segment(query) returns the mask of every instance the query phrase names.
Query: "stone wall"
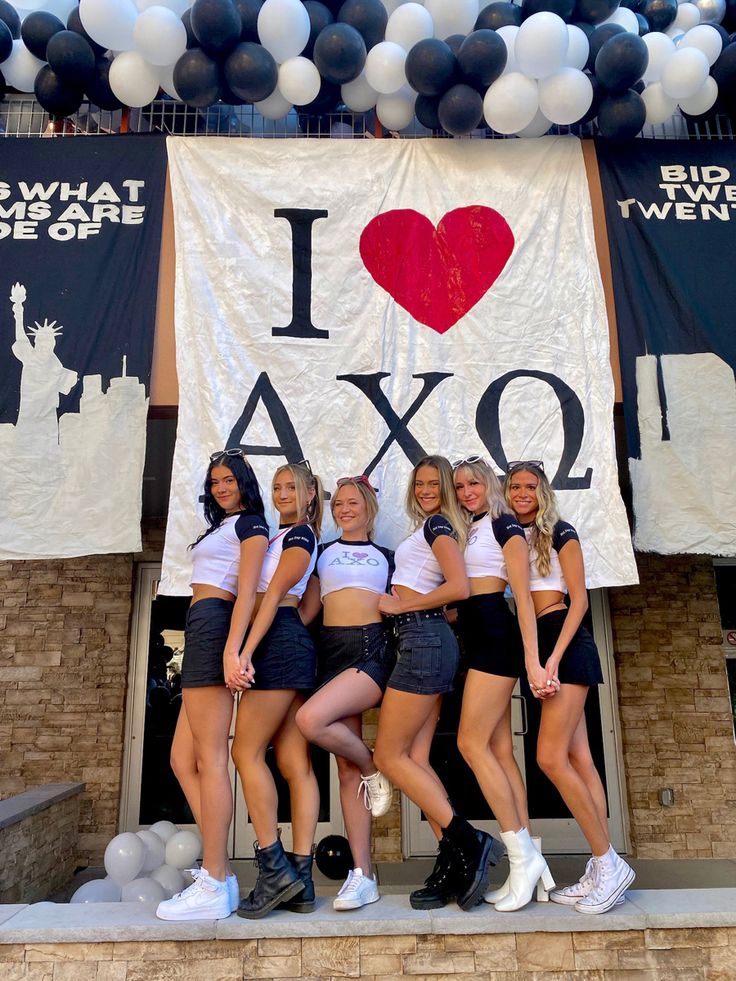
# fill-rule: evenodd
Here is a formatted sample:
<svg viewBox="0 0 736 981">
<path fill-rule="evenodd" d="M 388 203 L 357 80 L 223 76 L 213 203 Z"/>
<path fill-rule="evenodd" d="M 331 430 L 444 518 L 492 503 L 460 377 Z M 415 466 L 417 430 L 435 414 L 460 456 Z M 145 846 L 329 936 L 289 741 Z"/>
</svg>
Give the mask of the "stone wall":
<svg viewBox="0 0 736 981">
<path fill-rule="evenodd" d="M 736 752 L 712 560 L 706 557 L 637 555 L 641 585 L 610 590 L 610 598 L 626 782 L 628 790 L 633 855 L 642 858 L 736 858 Z M 674 790 L 674 807 L 663 807 L 657 796 L 661 787 Z"/>
</svg>

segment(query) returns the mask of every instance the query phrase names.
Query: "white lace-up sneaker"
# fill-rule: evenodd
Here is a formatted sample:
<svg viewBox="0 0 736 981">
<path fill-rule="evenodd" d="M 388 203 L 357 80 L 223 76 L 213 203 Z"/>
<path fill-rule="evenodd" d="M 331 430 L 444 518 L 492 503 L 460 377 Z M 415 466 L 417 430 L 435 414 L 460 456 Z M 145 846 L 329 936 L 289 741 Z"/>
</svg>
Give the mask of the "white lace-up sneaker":
<svg viewBox="0 0 736 981">
<path fill-rule="evenodd" d="M 233 872 L 227 876 L 225 881 L 227 887 L 231 913 L 236 911 L 238 907 L 240 899 L 240 894 L 239 885 L 237 877 Z"/>
<path fill-rule="evenodd" d="M 595 859 L 589 858 L 583 875 L 579 881 L 570 885 L 553 890 L 549 894 L 549 899 L 557 904 L 573 906 L 580 900 L 588 896 L 594 886 L 593 871 Z M 622 893 L 615 901 L 615 905 L 622 905 L 625 901 L 625 897 Z"/>
<path fill-rule="evenodd" d="M 587 896 L 580 899 L 575 903 L 575 910 L 582 913 L 597 914 L 604 913 L 613 907 L 635 879 L 635 871 L 610 848 L 608 853 L 602 857 L 594 860 L 593 867 L 593 885 Z"/>
<path fill-rule="evenodd" d="M 358 867 L 350 871 L 333 902 L 333 908 L 338 911 L 356 909 L 379 900 L 380 896 L 375 877 L 364 876 L 362 869 Z"/>
<path fill-rule="evenodd" d="M 358 790 L 358 796 L 363 792 L 363 799 L 366 809 L 371 811 L 373 817 L 379 817 L 384 815 L 389 811 L 392 800 L 392 787 L 387 777 L 377 770 L 376 773 L 366 776 L 362 774 Z"/>
<path fill-rule="evenodd" d="M 231 908 L 228 886 L 210 876 L 205 868 L 188 870 L 195 880 L 190 886 L 168 900 L 160 902 L 156 911 L 157 918 L 172 921 L 185 921 L 201 919 L 217 919 L 229 917 Z"/>
</svg>

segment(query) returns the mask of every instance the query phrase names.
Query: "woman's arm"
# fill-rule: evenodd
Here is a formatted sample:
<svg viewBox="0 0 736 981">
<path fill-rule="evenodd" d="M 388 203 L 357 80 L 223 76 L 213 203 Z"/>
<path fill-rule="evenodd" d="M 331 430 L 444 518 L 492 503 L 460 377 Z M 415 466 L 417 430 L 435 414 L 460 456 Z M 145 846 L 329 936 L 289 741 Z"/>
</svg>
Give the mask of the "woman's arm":
<svg viewBox="0 0 736 981">
<path fill-rule="evenodd" d="M 469 586 L 463 557 L 456 541 L 448 535 L 439 535 L 431 546 L 445 580 L 441 585 L 426 594 L 418 594 L 406 600 L 401 599 L 393 587 L 391 594 L 383 594 L 379 599 L 379 609 L 383 614 L 394 615 L 439 607 L 454 601 L 465 599 L 469 596 Z"/>
<path fill-rule="evenodd" d="M 255 600 L 257 587 L 262 565 L 268 546 L 268 539 L 262 535 L 255 535 L 240 542 L 239 559 L 238 592 L 233 609 L 230 628 L 223 655 L 223 666 L 226 685 L 234 692 L 242 687 L 240 650 L 251 616 Z"/>
<path fill-rule="evenodd" d="M 530 592 L 529 553 L 526 539 L 517 534 L 507 540 L 502 550 L 506 564 L 510 584 L 514 597 L 518 621 L 523 642 L 526 670 L 530 685 L 535 689 L 545 687 L 548 676 L 540 665 L 539 659 L 535 610 Z"/>
<path fill-rule="evenodd" d="M 558 667 L 566 649 L 580 625 L 588 609 L 588 601 L 585 580 L 584 560 L 580 543 L 575 539 L 571 539 L 557 551 L 563 575 L 569 591 L 570 603 L 561 631 L 551 655 L 545 667 L 548 677 L 557 678 Z"/>
<path fill-rule="evenodd" d="M 303 623 L 306 625 L 310 624 L 318 614 L 322 605 L 320 594 L 319 578 L 315 575 L 311 575 L 309 579 L 305 592 L 298 607 L 298 611 Z"/>
</svg>

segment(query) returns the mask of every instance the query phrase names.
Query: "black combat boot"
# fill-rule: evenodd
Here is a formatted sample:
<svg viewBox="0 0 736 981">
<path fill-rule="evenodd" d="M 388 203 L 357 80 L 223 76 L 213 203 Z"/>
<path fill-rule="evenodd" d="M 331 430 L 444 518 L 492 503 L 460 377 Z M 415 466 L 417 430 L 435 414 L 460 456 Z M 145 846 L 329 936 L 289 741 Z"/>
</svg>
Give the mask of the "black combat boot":
<svg viewBox="0 0 736 981">
<path fill-rule="evenodd" d="M 443 837 L 439 843 L 438 853 L 433 870 L 425 881 L 425 886 L 412 892 L 409 897 L 412 908 L 422 910 L 442 908 L 457 897 L 459 884 L 455 866 L 454 850 L 448 839 Z"/>
<path fill-rule="evenodd" d="M 455 815 L 447 828 L 443 829 L 443 840 L 448 838 L 455 857 L 455 868 L 458 881 L 457 892 L 457 904 L 464 910 L 470 910 L 481 901 L 490 881 L 491 867 L 497 863 L 504 854 L 504 846 L 486 832 L 477 829 L 461 818 Z"/>
<path fill-rule="evenodd" d="M 286 852 L 287 857 L 299 877 L 303 888 L 291 899 L 281 903 L 279 908 L 299 913 L 309 913 L 314 911 L 316 905 L 315 894 L 315 889 L 312 876 L 313 857 L 311 853 L 307 855 L 302 855 Z"/>
<path fill-rule="evenodd" d="M 250 919 L 257 919 L 263 917 L 280 903 L 292 898 L 303 889 L 303 882 L 288 860 L 280 840 L 265 848 L 261 848 L 255 842 L 255 856 L 259 871 L 255 886 L 249 895 L 240 902 L 237 912 L 239 916 Z"/>
</svg>

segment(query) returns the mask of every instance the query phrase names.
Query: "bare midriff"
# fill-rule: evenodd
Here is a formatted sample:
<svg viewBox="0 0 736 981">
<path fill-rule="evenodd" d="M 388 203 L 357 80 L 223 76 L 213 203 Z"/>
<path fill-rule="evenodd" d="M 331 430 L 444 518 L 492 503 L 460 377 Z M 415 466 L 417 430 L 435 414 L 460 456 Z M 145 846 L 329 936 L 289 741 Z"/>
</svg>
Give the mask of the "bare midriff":
<svg viewBox="0 0 736 981">
<path fill-rule="evenodd" d="M 371 591 L 355 587 L 348 587 L 328 594 L 323 600 L 323 622 L 326 627 L 338 627 L 361 626 L 368 624 L 382 622 L 382 616 L 378 608 L 379 594 Z"/>
<path fill-rule="evenodd" d="M 563 610 L 568 609 L 563 601 L 564 594 L 558 591 L 550 590 L 544 590 L 531 593 L 535 611 L 536 618 L 548 613 L 557 610 Z"/>
<path fill-rule="evenodd" d="M 473 596 L 497 593 L 505 590 L 507 583 L 503 578 L 492 576 L 477 577 L 469 578 L 470 595 Z"/>
<path fill-rule="evenodd" d="M 217 598 L 232 602 L 235 602 L 235 595 L 224 589 L 207 584 L 196 583 L 192 583 L 192 605 L 202 600 L 210 598 Z"/>
<path fill-rule="evenodd" d="M 279 603 L 277 607 L 288 607 L 295 608 L 299 606 L 300 598 L 293 594 L 286 594 Z M 258 593 L 257 592 L 251 617 L 251 622 L 253 621 L 261 605 L 265 593 Z"/>
</svg>

